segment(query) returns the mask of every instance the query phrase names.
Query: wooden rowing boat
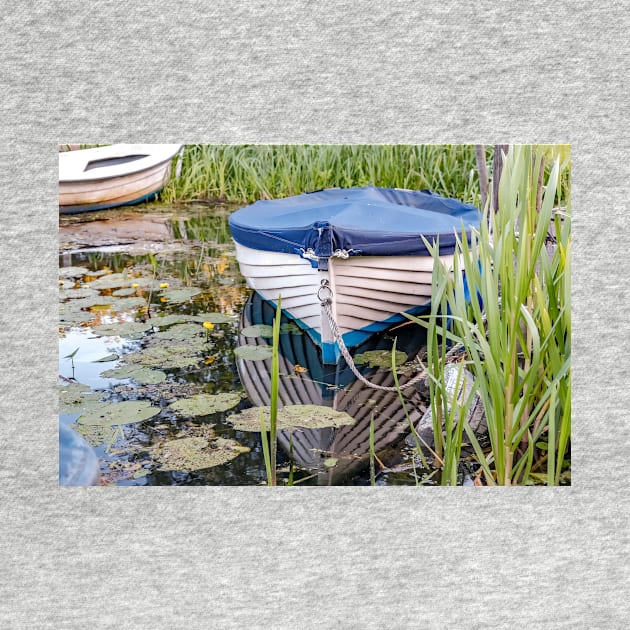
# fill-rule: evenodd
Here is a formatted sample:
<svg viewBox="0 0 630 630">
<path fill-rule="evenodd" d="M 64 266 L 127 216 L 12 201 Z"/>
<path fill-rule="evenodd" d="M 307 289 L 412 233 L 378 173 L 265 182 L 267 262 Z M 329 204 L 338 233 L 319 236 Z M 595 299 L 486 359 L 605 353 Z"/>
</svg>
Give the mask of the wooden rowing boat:
<svg viewBox="0 0 630 630">
<path fill-rule="evenodd" d="M 135 204 L 152 199 L 160 192 L 170 179 L 173 160 L 182 149 L 181 144 L 116 144 L 107 146 L 59 153 L 59 211 L 63 214 L 69 214 Z"/>
<path fill-rule="evenodd" d="M 240 268 L 250 287 L 272 302 L 281 296 L 283 310 L 321 346 L 324 362 L 336 363 L 340 357 L 339 335 L 348 348 L 355 347 L 373 334 L 405 319 L 402 313 L 421 313 L 430 307 L 434 260 L 425 242 L 439 246 L 440 259 L 448 266 L 452 265 L 457 238 L 479 226 L 480 217 L 478 208 L 428 192 L 367 187 L 352 189 L 331 189 L 278 200 L 261 201 L 231 214 L 230 225 Z"/>
</svg>

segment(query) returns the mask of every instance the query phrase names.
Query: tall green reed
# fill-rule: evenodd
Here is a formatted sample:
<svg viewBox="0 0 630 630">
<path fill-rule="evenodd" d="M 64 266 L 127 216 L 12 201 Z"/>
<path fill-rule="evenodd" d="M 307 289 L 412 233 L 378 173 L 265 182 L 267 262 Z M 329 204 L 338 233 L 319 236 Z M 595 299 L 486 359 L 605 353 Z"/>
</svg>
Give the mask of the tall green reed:
<svg viewBox="0 0 630 630">
<path fill-rule="evenodd" d="M 489 484 L 511 485 L 531 482 L 534 470 L 546 468 L 544 480 L 549 486 L 559 483 L 567 454 L 571 433 L 570 304 L 570 190 L 561 193 L 566 206 L 561 214 L 554 211 L 559 181 L 571 182 L 561 169 L 569 167 L 557 157 L 549 170 L 545 169 L 541 147 L 525 145 L 511 147 L 506 157 L 499 184 L 499 209 L 491 215 L 487 206 L 479 231 L 473 231 L 470 241 L 460 237 L 452 271 L 439 261 L 437 244 L 429 244 L 435 258 L 432 310 L 428 322 L 428 358 L 436 450 L 445 453 L 445 483 L 453 483 L 452 462 L 459 458 L 462 443 L 458 435 L 463 428 Z M 474 387 L 465 401 L 457 401 L 448 391 L 445 380 L 445 340 L 463 344 L 467 358 L 466 365 L 475 378 Z M 480 397 L 486 414 L 491 451 L 482 449 L 465 416 L 475 391 Z M 551 253 L 545 246 L 548 233 L 554 235 L 557 245 Z"/>
</svg>

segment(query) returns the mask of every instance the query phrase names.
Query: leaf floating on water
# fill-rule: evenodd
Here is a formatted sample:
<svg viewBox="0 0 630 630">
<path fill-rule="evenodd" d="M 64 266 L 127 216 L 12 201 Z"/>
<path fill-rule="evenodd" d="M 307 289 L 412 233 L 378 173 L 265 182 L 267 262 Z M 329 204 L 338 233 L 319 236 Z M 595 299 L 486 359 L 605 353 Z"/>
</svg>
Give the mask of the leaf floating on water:
<svg viewBox="0 0 630 630">
<path fill-rule="evenodd" d="M 113 291 L 112 295 L 118 297 L 124 297 L 134 295 L 136 294 L 136 288 L 133 288 L 129 287 L 131 288 L 126 288 L 120 289 Z"/>
<path fill-rule="evenodd" d="M 334 467 L 338 463 L 338 459 L 333 457 L 328 457 L 330 458 L 325 459 L 323 463 L 323 464 L 326 468 L 330 468 Z"/>
<path fill-rule="evenodd" d="M 113 273 L 111 274 L 102 276 L 96 279 L 91 282 L 91 287 L 95 289 L 113 289 L 130 286 L 135 279 L 131 277 L 129 273 Z"/>
<path fill-rule="evenodd" d="M 293 322 L 288 322 L 290 323 L 285 323 L 281 325 L 280 330 L 280 334 L 289 334 L 302 335 L 303 331 Z"/>
<path fill-rule="evenodd" d="M 189 321 L 197 321 L 202 323 L 206 321 L 215 324 L 220 324 L 234 322 L 236 317 L 222 313 L 206 313 L 189 317 Z"/>
<path fill-rule="evenodd" d="M 60 414 L 76 413 L 88 410 L 100 404 L 100 400 L 102 397 L 102 393 L 92 393 L 91 388 L 81 383 L 68 383 L 60 386 L 59 394 L 60 410 Z"/>
<path fill-rule="evenodd" d="M 171 302 L 176 303 L 185 302 L 198 294 L 202 293 L 202 289 L 192 288 L 185 288 L 181 289 L 166 289 L 160 292 L 160 295 L 167 298 Z"/>
<path fill-rule="evenodd" d="M 196 323 L 187 323 L 183 324 L 176 324 L 163 331 L 156 333 L 155 337 L 162 339 L 176 340 L 180 341 L 187 340 L 203 332 L 202 327 Z"/>
<path fill-rule="evenodd" d="M 197 350 L 194 346 L 178 345 L 162 343 L 160 345 L 148 347 L 142 351 L 125 355 L 124 360 L 127 363 L 139 364 L 149 367 L 155 367 L 168 369 L 189 367 L 202 361 L 202 358 L 197 355 Z"/>
<path fill-rule="evenodd" d="M 216 395 L 204 394 L 199 394 L 187 399 L 183 399 L 171 404 L 169 408 L 186 416 L 203 416 L 228 410 L 240 403 L 242 397 L 237 393 L 221 393 Z"/>
<path fill-rule="evenodd" d="M 112 442 L 117 431 L 116 427 L 110 426 L 88 425 L 70 425 L 72 429 L 81 435 L 87 441 L 90 446 L 95 447 L 99 446 L 103 444 Z"/>
<path fill-rule="evenodd" d="M 162 371 L 145 368 L 135 365 L 123 366 L 118 368 L 107 370 L 101 373 L 100 376 L 107 378 L 123 379 L 130 378 L 134 380 L 141 385 L 158 384 L 166 380 L 166 374 Z"/>
<path fill-rule="evenodd" d="M 161 409 L 158 407 L 154 407 L 147 401 L 126 401 L 117 403 L 104 403 L 89 412 L 82 415 L 77 419 L 77 423 L 85 425 L 91 425 L 108 426 L 130 424 L 141 422 L 160 413 Z"/>
<path fill-rule="evenodd" d="M 147 476 L 150 472 L 151 471 L 145 468 L 141 468 L 135 472 L 134 473 L 132 477 L 134 479 L 142 478 L 143 477 Z"/>
<path fill-rule="evenodd" d="M 243 328 L 240 332 L 241 335 L 248 337 L 261 337 L 272 338 L 273 330 L 272 326 L 263 324 L 258 324 Z"/>
<path fill-rule="evenodd" d="M 111 362 L 116 360 L 120 357 L 116 354 L 111 354 L 98 359 L 91 362 Z"/>
<path fill-rule="evenodd" d="M 74 278 L 89 274 L 90 270 L 84 267 L 74 266 L 64 267 L 59 269 L 59 278 Z"/>
<path fill-rule="evenodd" d="M 65 288 L 59 291 L 59 296 L 61 300 L 70 299 L 92 298 L 97 297 L 98 293 L 95 289 L 80 287 L 82 288 Z"/>
<path fill-rule="evenodd" d="M 153 317 L 147 320 L 147 324 L 161 328 L 170 326 L 174 324 L 186 323 L 187 322 L 192 321 L 195 316 L 183 315 L 172 315 L 159 316 Z"/>
<path fill-rule="evenodd" d="M 107 324 L 95 327 L 91 331 L 98 336 L 118 336 L 133 339 L 138 339 L 143 337 L 145 332 L 152 328 L 150 324 L 139 322 L 123 322 L 119 323 Z"/>
<path fill-rule="evenodd" d="M 391 368 L 392 360 L 392 350 L 373 350 L 354 356 L 354 362 L 359 365 L 367 364 L 371 367 Z M 396 365 L 402 365 L 407 359 L 406 353 L 402 351 L 396 351 Z"/>
<path fill-rule="evenodd" d="M 271 358 L 273 353 L 271 346 L 242 345 L 242 346 L 235 348 L 234 353 L 236 357 L 245 360 L 263 360 Z"/>
<path fill-rule="evenodd" d="M 243 452 L 247 449 L 232 440 L 220 438 L 212 440 L 202 437 L 188 437 L 167 442 L 153 449 L 152 456 L 160 465 L 159 470 L 165 471 L 186 470 L 199 470 L 225 464 Z"/>
<path fill-rule="evenodd" d="M 332 427 L 337 427 L 354 424 L 355 420 L 347 413 L 334 410 L 329 407 L 313 405 L 291 405 L 278 409 L 277 426 L 279 430 L 296 428 L 309 429 L 318 429 Z M 234 428 L 243 431 L 260 432 L 261 428 L 259 415 L 260 409 L 264 413 L 267 429 L 270 425 L 270 407 L 255 407 L 243 411 L 238 414 L 229 417 L 229 421 L 233 423 Z"/>
</svg>

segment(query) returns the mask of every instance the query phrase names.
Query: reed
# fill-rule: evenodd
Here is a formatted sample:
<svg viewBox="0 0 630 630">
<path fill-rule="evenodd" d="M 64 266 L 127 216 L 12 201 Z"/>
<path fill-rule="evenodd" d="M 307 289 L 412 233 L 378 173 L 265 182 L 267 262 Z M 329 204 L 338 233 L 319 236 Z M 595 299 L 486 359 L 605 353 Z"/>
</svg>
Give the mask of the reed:
<svg viewBox="0 0 630 630">
<path fill-rule="evenodd" d="M 169 203 L 194 199 L 205 200 L 223 200 L 246 203 L 258 200 L 296 195 L 308 191 L 334 187 L 357 187 L 370 185 L 421 190 L 426 189 L 467 202 L 479 204 L 479 186 L 476 167 L 475 149 L 473 145 L 186 145 L 183 157 L 181 174 L 168 185 L 161 195 L 162 200 Z"/>
<path fill-rule="evenodd" d="M 439 262 L 437 246 L 432 246 L 435 262 L 432 311 L 424 323 L 429 329 L 428 360 L 436 450 L 444 450 L 444 483 L 454 483 L 454 462 L 459 460 L 463 430 L 472 446 L 487 483 L 505 485 L 539 482 L 554 486 L 560 482 L 567 460 L 571 429 L 570 304 L 570 251 L 571 247 L 570 194 L 569 162 L 556 157 L 549 169 L 545 169 L 543 156 L 547 148 L 525 145 L 509 147 L 499 184 L 499 209 L 491 215 L 486 207 L 480 231 L 473 231 L 470 241 L 460 238 L 453 271 Z M 444 376 L 446 340 L 463 344 L 467 357 L 466 366 L 476 379 L 467 401 L 457 401 L 447 390 Z M 491 450 L 483 450 L 465 417 L 474 392 L 480 396 L 486 414 Z M 550 234 L 558 242 L 552 252 L 545 246 Z M 553 207 L 558 198 L 567 204 L 561 211 Z M 422 324 L 422 318 L 411 318 Z"/>
</svg>

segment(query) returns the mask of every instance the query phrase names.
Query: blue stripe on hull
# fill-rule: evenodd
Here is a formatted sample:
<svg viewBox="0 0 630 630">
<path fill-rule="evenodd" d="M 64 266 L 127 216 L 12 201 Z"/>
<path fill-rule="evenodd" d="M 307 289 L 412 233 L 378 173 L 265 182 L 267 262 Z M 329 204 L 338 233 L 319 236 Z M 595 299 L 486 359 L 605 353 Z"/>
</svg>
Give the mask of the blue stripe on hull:
<svg viewBox="0 0 630 630">
<path fill-rule="evenodd" d="M 152 193 L 147 194 L 133 200 L 121 203 L 122 202 L 109 202 L 94 204 L 85 204 L 70 206 L 60 206 L 59 209 L 60 214 L 72 214 L 90 211 L 102 210 L 116 207 L 120 207 L 138 204 L 144 202 L 154 200 L 161 191 L 163 189 L 160 189 Z"/>
</svg>

